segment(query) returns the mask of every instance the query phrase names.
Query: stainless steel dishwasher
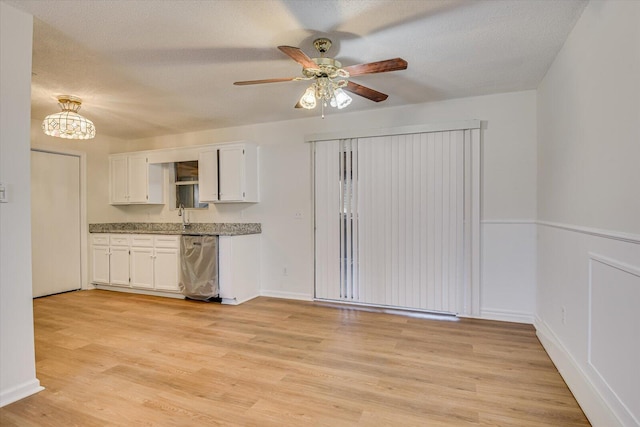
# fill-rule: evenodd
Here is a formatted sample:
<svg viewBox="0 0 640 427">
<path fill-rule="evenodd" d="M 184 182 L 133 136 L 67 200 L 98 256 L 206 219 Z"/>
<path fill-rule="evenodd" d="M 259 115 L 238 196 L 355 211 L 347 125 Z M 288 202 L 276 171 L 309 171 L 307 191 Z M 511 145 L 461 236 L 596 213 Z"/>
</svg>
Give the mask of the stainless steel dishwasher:
<svg viewBox="0 0 640 427">
<path fill-rule="evenodd" d="M 183 235 L 181 238 L 181 270 L 179 286 L 182 293 L 188 299 L 207 301 L 215 301 L 220 302 L 219 294 L 218 271 L 218 236 L 202 235 Z"/>
</svg>

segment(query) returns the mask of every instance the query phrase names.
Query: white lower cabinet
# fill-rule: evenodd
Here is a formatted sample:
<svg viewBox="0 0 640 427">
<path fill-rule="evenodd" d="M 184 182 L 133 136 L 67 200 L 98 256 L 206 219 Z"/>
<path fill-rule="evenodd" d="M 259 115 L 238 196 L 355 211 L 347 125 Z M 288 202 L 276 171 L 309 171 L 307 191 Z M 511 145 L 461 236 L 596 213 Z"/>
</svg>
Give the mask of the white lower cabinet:
<svg viewBox="0 0 640 427">
<path fill-rule="evenodd" d="M 131 286 L 137 288 L 154 289 L 154 248 L 132 247 L 130 251 L 131 266 L 130 273 Z"/>
<path fill-rule="evenodd" d="M 110 277 L 109 283 L 114 285 L 123 286 L 129 286 L 130 270 L 130 265 L 129 246 L 111 246 L 109 255 L 110 255 L 109 277 Z"/>
<path fill-rule="evenodd" d="M 108 284 L 110 280 L 110 267 L 109 252 L 108 235 L 107 238 L 106 245 L 97 244 L 93 243 L 91 249 L 92 281 L 93 283 L 104 284 Z"/>
<path fill-rule="evenodd" d="M 179 249 L 175 248 L 160 248 L 156 247 L 155 251 L 154 266 L 154 281 L 155 289 L 166 291 L 179 291 L 178 282 L 179 284 Z"/>
<path fill-rule="evenodd" d="M 165 292 L 179 292 L 179 236 L 167 235 L 134 235 L 112 234 L 93 234 L 92 239 L 92 283 L 100 285 L 107 285 L 146 290 L 155 290 Z"/>
<path fill-rule="evenodd" d="M 130 267 L 129 250 L 129 235 L 109 235 L 109 283 L 113 285 L 122 286 L 129 286 L 129 271 Z"/>
<path fill-rule="evenodd" d="M 219 275 L 220 295 L 223 304 L 239 304 L 258 296 L 260 292 L 260 255 L 259 251 L 260 245 L 260 234 L 225 236 L 219 236 Z"/>
</svg>

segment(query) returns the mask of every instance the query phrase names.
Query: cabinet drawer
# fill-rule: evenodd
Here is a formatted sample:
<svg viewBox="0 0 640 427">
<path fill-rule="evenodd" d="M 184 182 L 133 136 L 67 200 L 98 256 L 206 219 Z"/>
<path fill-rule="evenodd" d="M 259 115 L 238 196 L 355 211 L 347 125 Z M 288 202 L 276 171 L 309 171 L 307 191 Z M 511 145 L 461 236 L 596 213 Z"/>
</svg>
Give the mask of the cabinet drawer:
<svg viewBox="0 0 640 427">
<path fill-rule="evenodd" d="M 91 243 L 94 245 L 103 245 L 108 246 L 109 244 L 109 235 L 107 234 L 92 234 L 91 237 Z"/>
<path fill-rule="evenodd" d="M 128 246 L 129 244 L 129 236 L 127 235 L 117 235 L 111 234 L 110 237 L 110 245 L 113 246 Z"/>
<path fill-rule="evenodd" d="M 153 240 L 154 236 L 152 235 L 142 234 L 144 235 L 131 235 L 131 246 L 134 247 L 153 247 Z"/>
<path fill-rule="evenodd" d="M 162 248 L 179 248 L 180 244 L 179 240 L 180 236 L 176 235 L 155 235 L 155 247 Z"/>
</svg>

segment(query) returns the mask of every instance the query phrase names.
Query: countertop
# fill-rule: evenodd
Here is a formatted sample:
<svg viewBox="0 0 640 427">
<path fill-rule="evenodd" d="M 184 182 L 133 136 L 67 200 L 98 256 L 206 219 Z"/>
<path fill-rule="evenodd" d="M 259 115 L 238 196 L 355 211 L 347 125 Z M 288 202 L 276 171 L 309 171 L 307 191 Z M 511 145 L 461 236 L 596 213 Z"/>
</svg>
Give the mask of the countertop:
<svg viewBox="0 0 640 427">
<path fill-rule="evenodd" d="M 261 223 L 194 223 L 187 225 L 184 232 L 181 223 L 100 223 L 98 224 L 89 224 L 89 233 L 113 233 L 136 234 L 194 235 L 219 235 L 228 236 L 254 234 L 261 234 Z"/>
</svg>

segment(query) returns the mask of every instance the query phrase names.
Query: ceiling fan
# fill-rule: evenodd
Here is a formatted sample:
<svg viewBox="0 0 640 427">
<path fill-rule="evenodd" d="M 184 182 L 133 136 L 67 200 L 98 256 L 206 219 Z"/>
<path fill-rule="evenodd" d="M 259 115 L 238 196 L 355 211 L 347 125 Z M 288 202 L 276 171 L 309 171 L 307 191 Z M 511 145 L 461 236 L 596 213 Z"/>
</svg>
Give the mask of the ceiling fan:
<svg viewBox="0 0 640 427">
<path fill-rule="evenodd" d="M 320 54 L 320 58 L 309 58 L 300 48 L 288 46 L 278 46 L 278 49 L 303 66 L 302 76 L 297 77 L 256 80 L 235 82 L 234 85 L 247 85 L 291 81 L 314 81 L 305 92 L 295 107 L 299 108 L 314 109 L 319 101 L 324 109 L 328 105 L 342 109 L 351 103 L 351 98 L 344 92 L 347 91 L 371 100 L 375 102 L 380 102 L 387 99 L 388 95 L 347 80 L 351 77 L 369 74 L 403 70 L 407 68 L 407 62 L 400 58 L 386 60 L 343 67 L 340 62 L 332 58 L 325 57 L 325 53 L 330 49 L 332 42 L 327 38 L 317 38 L 313 43 L 315 48 Z"/>
</svg>

